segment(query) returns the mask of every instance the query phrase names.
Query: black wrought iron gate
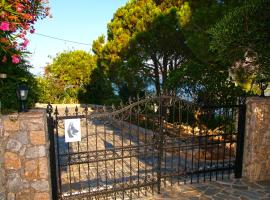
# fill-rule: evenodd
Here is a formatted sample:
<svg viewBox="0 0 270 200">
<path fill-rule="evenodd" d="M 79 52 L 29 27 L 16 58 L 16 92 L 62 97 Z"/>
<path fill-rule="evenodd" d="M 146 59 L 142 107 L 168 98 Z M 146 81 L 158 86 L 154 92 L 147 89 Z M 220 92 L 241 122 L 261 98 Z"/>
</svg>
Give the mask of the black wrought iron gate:
<svg viewBox="0 0 270 200">
<path fill-rule="evenodd" d="M 160 192 L 161 188 L 169 184 L 191 183 L 195 182 L 228 178 L 232 176 L 241 177 L 242 165 L 243 143 L 245 119 L 245 107 L 240 105 L 201 107 L 175 97 L 161 96 L 130 101 L 128 106 L 118 108 L 86 107 L 81 111 L 76 107 L 73 113 L 67 109 L 63 110 L 57 108 L 53 111 L 52 106 L 48 104 L 48 127 L 50 138 L 52 186 L 54 199 L 134 199 L 142 197 L 151 193 Z M 80 119 L 81 135 L 81 142 L 65 143 L 64 124 L 65 119 Z"/>
</svg>

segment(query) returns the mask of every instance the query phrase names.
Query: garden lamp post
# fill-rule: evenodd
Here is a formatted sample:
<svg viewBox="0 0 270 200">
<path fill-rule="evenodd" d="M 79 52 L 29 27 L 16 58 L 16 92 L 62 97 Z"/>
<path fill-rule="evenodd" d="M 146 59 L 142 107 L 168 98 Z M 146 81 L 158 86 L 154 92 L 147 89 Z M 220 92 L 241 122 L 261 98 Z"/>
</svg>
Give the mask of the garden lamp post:
<svg viewBox="0 0 270 200">
<path fill-rule="evenodd" d="M 20 105 L 19 108 L 19 112 L 26 112 L 27 110 L 26 103 L 28 95 L 29 90 L 27 86 L 25 85 L 20 85 L 19 87 L 18 85 L 17 92 L 17 97 Z"/>
<path fill-rule="evenodd" d="M 268 80 L 264 79 L 262 79 L 258 82 L 261 92 L 260 97 L 264 97 L 265 96 L 264 91 L 267 89 L 268 85 Z"/>
</svg>

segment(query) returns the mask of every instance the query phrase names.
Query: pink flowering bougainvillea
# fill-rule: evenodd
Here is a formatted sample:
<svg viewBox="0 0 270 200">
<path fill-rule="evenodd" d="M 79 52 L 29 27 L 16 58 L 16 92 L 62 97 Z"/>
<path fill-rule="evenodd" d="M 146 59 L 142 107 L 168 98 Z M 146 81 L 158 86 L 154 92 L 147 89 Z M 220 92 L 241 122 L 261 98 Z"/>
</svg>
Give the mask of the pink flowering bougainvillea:
<svg viewBox="0 0 270 200">
<path fill-rule="evenodd" d="M 28 32 L 33 33 L 35 32 L 34 25 L 37 20 L 44 18 L 49 15 L 48 0 L 1 0 L 0 3 L 0 63 L 6 63 L 10 59 L 14 64 L 18 64 L 21 60 L 20 55 L 24 52 L 29 42 L 29 40 L 25 38 Z"/>
</svg>

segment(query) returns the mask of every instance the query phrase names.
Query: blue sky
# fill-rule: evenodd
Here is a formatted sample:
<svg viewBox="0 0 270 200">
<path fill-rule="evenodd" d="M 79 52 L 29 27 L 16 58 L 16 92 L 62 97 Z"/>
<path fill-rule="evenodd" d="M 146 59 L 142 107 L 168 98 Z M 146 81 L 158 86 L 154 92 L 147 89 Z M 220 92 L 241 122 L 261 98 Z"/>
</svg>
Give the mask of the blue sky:
<svg viewBox="0 0 270 200">
<path fill-rule="evenodd" d="M 106 34 L 107 28 L 107 23 L 112 19 L 113 15 L 118 8 L 126 4 L 127 0 L 78 0 L 74 1 L 70 0 L 50 0 L 51 12 L 54 18 L 48 18 L 38 21 L 35 25 L 36 33 L 78 42 L 90 44 L 89 46 L 76 44 L 52 39 L 33 34 L 29 34 L 28 37 L 30 43 L 27 50 L 32 53 L 29 57 L 29 62 L 35 67 L 30 71 L 36 75 L 43 75 L 43 68 L 51 61 L 51 57 L 55 57 L 56 54 L 67 50 L 73 50 L 80 49 L 90 52 L 92 43 L 99 35 Z"/>
</svg>

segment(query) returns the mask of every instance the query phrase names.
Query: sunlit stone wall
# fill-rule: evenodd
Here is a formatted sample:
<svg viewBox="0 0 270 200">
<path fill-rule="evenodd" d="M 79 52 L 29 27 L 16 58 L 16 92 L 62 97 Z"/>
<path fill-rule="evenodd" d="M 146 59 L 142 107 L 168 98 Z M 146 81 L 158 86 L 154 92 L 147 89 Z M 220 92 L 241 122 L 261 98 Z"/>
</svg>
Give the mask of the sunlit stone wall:
<svg viewBox="0 0 270 200">
<path fill-rule="evenodd" d="M 46 116 L 44 108 L 43 110 L 34 110 L 24 113 L 10 115 L 0 116 L 0 200 L 46 200 L 50 199 L 50 192 L 49 157 L 49 149 L 48 151 L 49 143 L 46 131 Z"/>
<path fill-rule="evenodd" d="M 251 181 L 270 180 L 270 97 L 252 97 L 247 100 L 246 125 L 244 152 L 243 176 Z"/>
</svg>

